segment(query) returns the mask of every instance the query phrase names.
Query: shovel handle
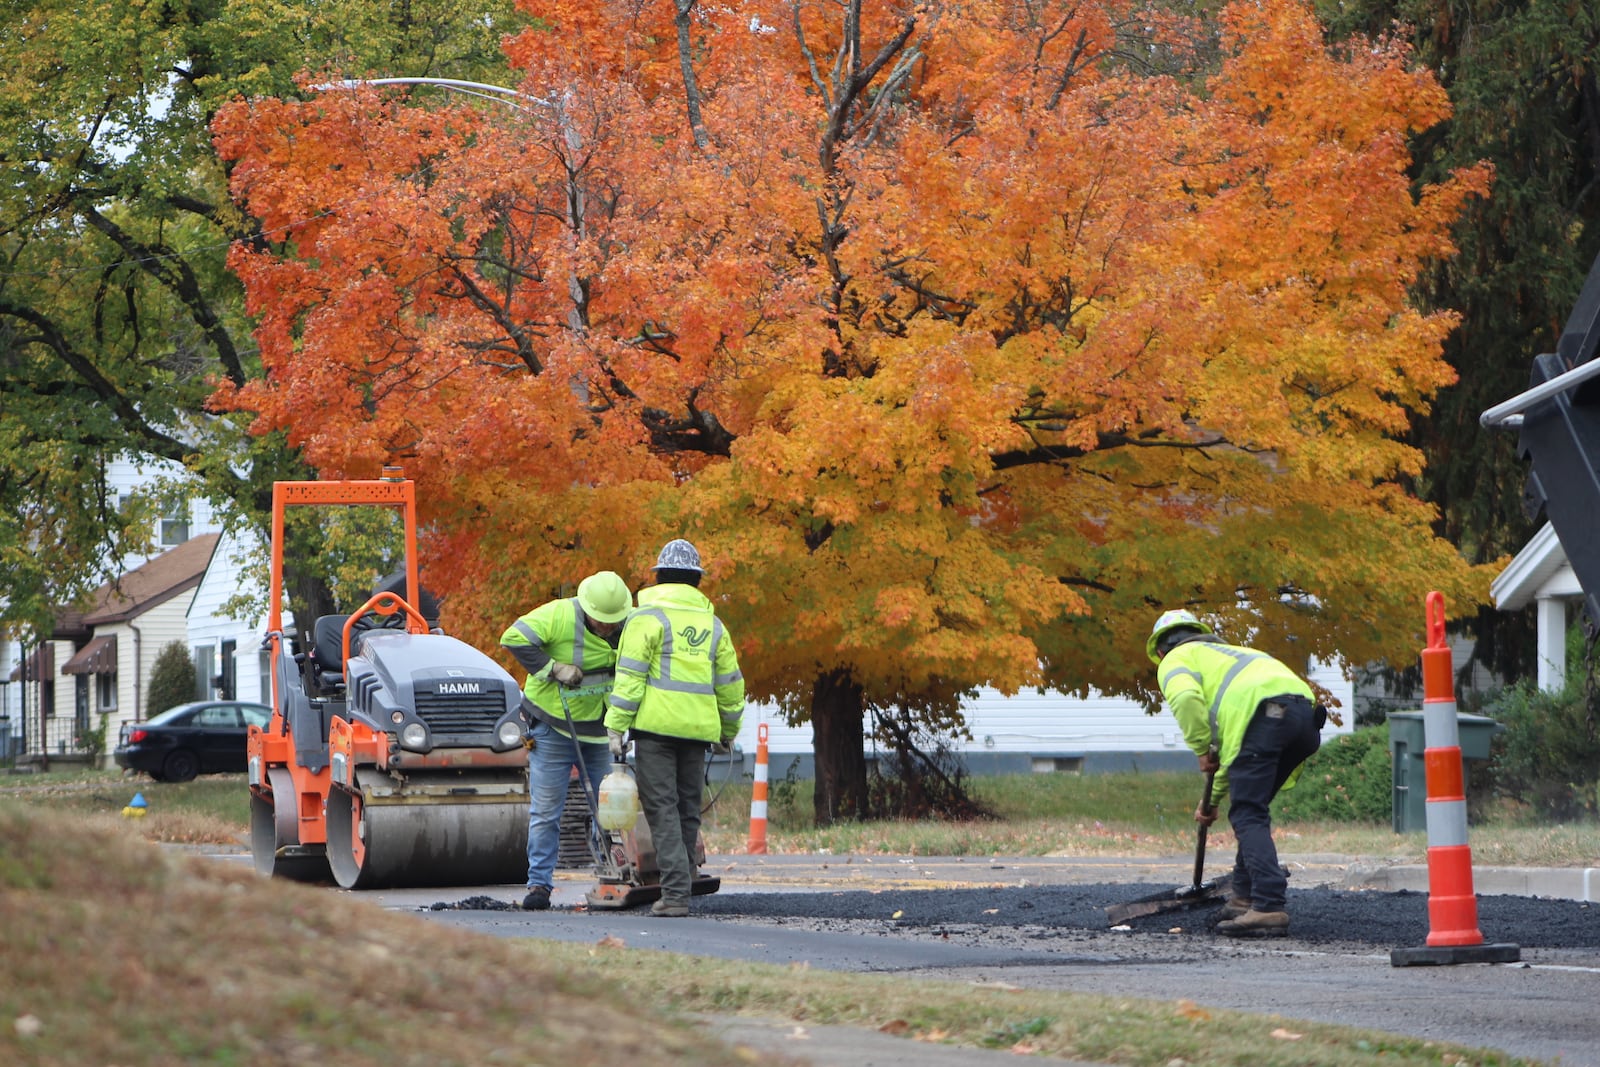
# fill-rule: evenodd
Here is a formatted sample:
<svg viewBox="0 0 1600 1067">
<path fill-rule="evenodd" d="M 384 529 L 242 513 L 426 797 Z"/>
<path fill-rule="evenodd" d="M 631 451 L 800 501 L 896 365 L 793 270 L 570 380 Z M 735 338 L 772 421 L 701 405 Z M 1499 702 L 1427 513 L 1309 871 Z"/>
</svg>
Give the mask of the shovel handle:
<svg viewBox="0 0 1600 1067">
<path fill-rule="evenodd" d="M 1193 886 L 1198 887 L 1202 885 L 1208 826 L 1202 822 L 1198 827 Z M 1205 776 L 1205 782 L 1201 810 L 1208 814 L 1212 809 L 1212 795 L 1215 771 L 1208 771 Z"/>
</svg>

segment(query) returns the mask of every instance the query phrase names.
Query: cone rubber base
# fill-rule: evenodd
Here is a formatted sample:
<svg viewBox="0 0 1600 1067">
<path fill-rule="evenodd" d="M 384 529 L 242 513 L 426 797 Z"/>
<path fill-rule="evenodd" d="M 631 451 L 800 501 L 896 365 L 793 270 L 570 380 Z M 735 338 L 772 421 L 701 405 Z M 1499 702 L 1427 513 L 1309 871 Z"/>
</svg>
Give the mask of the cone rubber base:
<svg viewBox="0 0 1600 1067">
<path fill-rule="evenodd" d="M 1520 961 L 1520 946 L 1510 943 L 1459 946 L 1426 946 L 1391 950 L 1391 965 L 1395 967 L 1428 965 L 1451 965 L 1469 963 L 1514 963 Z"/>
</svg>

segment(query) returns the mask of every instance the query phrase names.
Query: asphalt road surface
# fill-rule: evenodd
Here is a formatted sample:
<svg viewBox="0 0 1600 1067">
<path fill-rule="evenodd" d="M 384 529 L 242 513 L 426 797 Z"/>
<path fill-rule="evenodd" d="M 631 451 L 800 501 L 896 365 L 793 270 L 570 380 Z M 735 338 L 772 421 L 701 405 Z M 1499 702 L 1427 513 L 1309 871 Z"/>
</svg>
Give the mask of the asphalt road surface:
<svg viewBox="0 0 1600 1067">
<path fill-rule="evenodd" d="M 1108 929 L 1105 907 L 1151 894 L 1151 882 L 1075 880 L 1101 872 L 1092 861 L 892 861 L 883 861 L 864 878 L 841 861 L 806 856 L 774 872 L 730 871 L 721 893 L 696 898 L 690 920 L 657 920 L 642 912 L 589 912 L 580 905 L 588 883 L 581 874 L 562 875 L 551 912 L 517 911 L 521 887 L 413 890 L 368 894 L 384 906 L 491 935 L 587 942 L 611 935 L 631 946 L 780 964 L 802 962 L 815 969 L 867 972 L 1168 1000 L 1187 999 L 1205 1006 L 1343 1024 L 1500 1050 L 1569 1067 L 1600 1067 L 1600 905 L 1533 897 L 1479 896 L 1478 925 L 1487 943 L 1518 945 L 1520 963 L 1394 967 L 1390 950 L 1425 946 L 1430 924 L 1427 894 L 1310 887 L 1290 889 L 1291 936 L 1277 941 L 1233 941 L 1212 933 L 1213 908 L 1134 919 L 1122 930 Z"/>
</svg>

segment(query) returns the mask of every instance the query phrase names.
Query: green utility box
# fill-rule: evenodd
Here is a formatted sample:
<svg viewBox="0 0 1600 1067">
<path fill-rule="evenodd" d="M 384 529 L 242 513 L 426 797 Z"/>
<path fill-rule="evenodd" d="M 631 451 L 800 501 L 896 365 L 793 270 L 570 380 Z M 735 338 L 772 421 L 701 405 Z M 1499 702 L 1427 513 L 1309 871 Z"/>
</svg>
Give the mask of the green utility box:
<svg viewBox="0 0 1600 1067">
<path fill-rule="evenodd" d="M 1393 782 L 1392 814 L 1393 828 L 1396 833 L 1426 830 L 1426 808 L 1427 796 L 1424 754 L 1426 746 L 1424 712 L 1391 712 L 1388 716 Z M 1463 785 L 1465 789 L 1470 761 L 1489 759 L 1492 738 L 1505 727 L 1487 716 L 1457 714 L 1458 740 L 1463 762 Z"/>
</svg>

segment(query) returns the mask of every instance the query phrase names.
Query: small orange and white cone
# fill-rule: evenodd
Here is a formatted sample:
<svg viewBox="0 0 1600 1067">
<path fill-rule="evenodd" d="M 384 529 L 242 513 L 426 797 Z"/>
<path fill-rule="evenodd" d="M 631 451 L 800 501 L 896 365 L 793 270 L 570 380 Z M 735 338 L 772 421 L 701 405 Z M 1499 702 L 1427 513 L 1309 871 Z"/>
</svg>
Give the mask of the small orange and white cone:
<svg viewBox="0 0 1600 1067">
<path fill-rule="evenodd" d="M 768 725 L 761 722 L 758 726 L 758 739 L 755 761 L 747 855 L 767 854 L 768 760 Z"/>
</svg>

